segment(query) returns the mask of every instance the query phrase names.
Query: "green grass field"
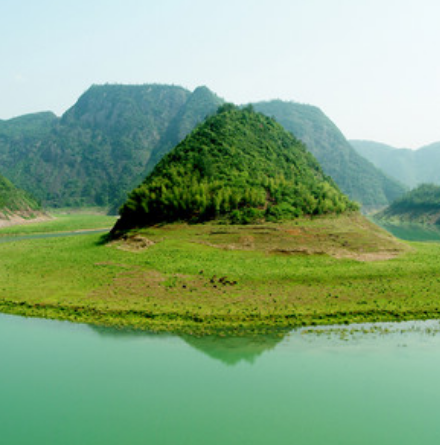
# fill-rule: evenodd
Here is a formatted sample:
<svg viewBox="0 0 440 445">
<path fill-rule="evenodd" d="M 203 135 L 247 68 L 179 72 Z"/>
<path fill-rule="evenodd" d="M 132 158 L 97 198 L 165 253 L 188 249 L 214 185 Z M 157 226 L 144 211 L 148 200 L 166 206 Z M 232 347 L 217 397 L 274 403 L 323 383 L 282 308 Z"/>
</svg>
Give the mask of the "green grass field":
<svg viewBox="0 0 440 445">
<path fill-rule="evenodd" d="M 28 235 L 40 233 L 50 233 L 83 230 L 88 230 L 106 228 L 111 228 L 114 224 L 116 220 L 116 216 L 110 216 L 103 214 L 95 213 L 97 214 L 79 212 L 71 213 L 56 211 L 51 213 L 51 215 L 54 219 L 49 221 L 37 223 L 33 223 L 22 225 L 16 225 L 0 229 L 0 237 L 19 235 Z"/>
<path fill-rule="evenodd" d="M 99 234 L 67 237 L 0 242 L 0 311 L 20 315 L 52 318 L 114 326 L 123 326 L 156 331 L 170 331 L 203 334 L 217 332 L 265 332 L 308 325 L 435 318 L 440 318 L 440 244 L 400 243 L 357 216 L 352 218 L 303 220 L 288 224 L 240 227 L 211 225 L 196 226 L 174 225 L 149 229 L 117 242 L 105 244 Z M 36 233 L 85 229 L 100 227 L 105 221 L 99 216 L 71 215 L 46 223 L 25 226 L 28 234 Z M 10 229 L 0 230 L 0 236 L 11 235 Z"/>
</svg>

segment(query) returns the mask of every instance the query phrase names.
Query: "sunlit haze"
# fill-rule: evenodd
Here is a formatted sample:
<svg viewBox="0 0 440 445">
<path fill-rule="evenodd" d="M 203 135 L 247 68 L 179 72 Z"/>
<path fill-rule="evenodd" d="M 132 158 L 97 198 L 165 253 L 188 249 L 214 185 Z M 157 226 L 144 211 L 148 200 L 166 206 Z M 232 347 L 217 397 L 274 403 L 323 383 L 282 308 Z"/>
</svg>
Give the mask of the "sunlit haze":
<svg viewBox="0 0 440 445">
<path fill-rule="evenodd" d="M 155 83 L 180 85 L 191 89 L 204 84 L 224 99 L 238 104 L 276 98 L 312 104 L 321 108 L 349 139 L 368 139 L 400 147 L 416 148 L 440 140 L 440 81 L 440 60 L 438 56 L 440 3 L 433 0 L 306 0 L 225 0 L 221 1 L 199 0 L 66 0 L 61 2 L 54 0 L 14 0 L 0 3 L 0 18 L 2 33 L 0 85 L 0 120 L 37 111 L 51 110 L 59 115 L 66 111 L 90 85 L 106 83 L 134 84 Z"/>
</svg>

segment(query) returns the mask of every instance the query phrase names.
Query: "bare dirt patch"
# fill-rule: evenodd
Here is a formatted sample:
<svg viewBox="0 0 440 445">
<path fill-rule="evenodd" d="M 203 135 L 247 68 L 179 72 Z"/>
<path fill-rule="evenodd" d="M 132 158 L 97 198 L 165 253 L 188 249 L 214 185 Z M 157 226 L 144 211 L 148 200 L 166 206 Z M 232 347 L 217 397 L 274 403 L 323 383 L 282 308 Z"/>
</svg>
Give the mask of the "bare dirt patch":
<svg viewBox="0 0 440 445">
<path fill-rule="evenodd" d="M 297 225 L 287 223 L 278 225 L 274 227 L 269 225 L 253 226 L 244 226 L 219 229 L 213 229 L 198 233 L 196 237 L 189 237 L 190 241 L 226 250 L 237 250 L 258 251 L 272 254 L 293 255 L 322 255 L 326 254 L 335 258 L 353 259 L 359 261 L 380 261 L 392 259 L 409 250 L 408 246 L 373 224 L 360 215 L 354 215 L 350 217 L 304 220 Z"/>
<path fill-rule="evenodd" d="M 52 220 L 54 218 L 43 212 L 25 211 L 17 212 L 12 214 L 8 214 L 7 216 L 0 214 L 0 228 L 9 227 L 9 226 L 30 224 L 40 222 L 44 222 Z"/>
<path fill-rule="evenodd" d="M 136 252 L 142 251 L 148 248 L 157 243 L 142 235 L 137 234 L 130 236 L 126 236 L 120 240 L 112 242 L 111 244 L 115 245 L 120 249 L 125 251 Z"/>
</svg>

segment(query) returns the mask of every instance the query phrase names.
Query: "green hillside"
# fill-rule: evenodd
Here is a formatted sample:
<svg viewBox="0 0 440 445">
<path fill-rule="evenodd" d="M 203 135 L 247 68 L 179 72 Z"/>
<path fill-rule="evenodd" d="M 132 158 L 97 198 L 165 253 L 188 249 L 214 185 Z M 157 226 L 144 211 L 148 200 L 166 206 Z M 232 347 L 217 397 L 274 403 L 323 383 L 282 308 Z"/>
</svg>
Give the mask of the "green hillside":
<svg viewBox="0 0 440 445">
<path fill-rule="evenodd" d="M 374 217 L 380 220 L 394 222 L 433 224 L 440 224 L 440 186 L 432 184 L 422 184 L 404 195 Z"/>
<path fill-rule="evenodd" d="M 352 199 L 357 201 L 368 207 L 379 207 L 390 203 L 405 192 L 404 186 L 387 176 L 370 162 L 365 159 L 354 150 L 334 123 L 317 107 L 297 103 L 275 100 L 267 102 L 262 102 L 254 104 L 256 110 L 274 118 L 289 131 L 305 143 L 308 148 L 319 161 L 325 173 L 331 176 L 338 185 L 340 189 Z"/>
<path fill-rule="evenodd" d="M 80 97 L 76 104 L 59 119 L 52 114 L 32 115 L 8 121 L 0 121 L 0 173 L 5 174 L 16 184 L 34 194 L 48 206 L 111 206 L 117 209 L 125 200 L 128 192 L 138 185 L 145 176 L 148 163 L 152 154 L 178 142 L 210 113 L 215 112 L 221 100 L 206 88 L 196 89 L 193 93 L 181 87 L 158 85 L 104 85 L 93 86 Z"/>
<path fill-rule="evenodd" d="M 114 234 L 134 228 L 175 221 L 202 222 L 213 219 L 240 224 L 266 220 L 292 219 L 305 214 L 316 215 L 354 210 L 358 207 L 338 190 L 332 179 L 326 176 L 316 160 L 297 139 L 274 120 L 254 111 L 251 107 L 241 110 L 232 105 L 223 105 L 216 114 L 204 122 L 162 160 L 140 186 L 132 192 L 121 210 L 121 217 L 113 230 Z"/>
<path fill-rule="evenodd" d="M 0 172 L 18 186 L 33 194 L 47 207 L 107 206 L 115 211 L 125 202 L 128 192 L 138 185 L 160 160 L 202 121 L 216 110 L 224 101 L 206 87 L 199 87 L 192 92 L 178 86 L 154 85 L 95 85 L 88 89 L 60 119 L 50 112 L 28 115 L 6 121 L 0 121 Z M 352 149 L 336 126 L 316 107 L 281 101 L 256 103 L 255 108 L 270 117 L 274 116 L 284 127 L 305 143 L 321 164 L 325 173 L 332 177 L 342 191 L 365 206 L 376 207 L 386 205 L 404 192 L 403 187 L 384 175 Z"/>
<path fill-rule="evenodd" d="M 192 131 L 196 125 L 201 122 L 206 118 L 208 113 L 213 114 L 224 101 L 215 95 L 207 87 L 198 87 L 193 93 L 171 122 L 161 142 L 153 152 L 147 164 L 146 169 L 147 173 L 151 172 L 157 163 Z"/>
<path fill-rule="evenodd" d="M 14 214 L 32 213 L 34 211 L 40 210 L 40 204 L 26 192 L 17 188 L 7 179 L 0 175 L 0 219 L 7 218 Z"/>
<path fill-rule="evenodd" d="M 412 188 L 427 182 L 440 184 L 440 170 L 438 166 L 440 163 L 440 142 L 434 143 L 415 150 L 400 148 L 402 149 L 395 148 L 391 146 L 371 141 L 351 140 L 350 143 L 358 153 L 367 159 L 391 177 Z"/>
<path fill-rule="evenodd" d="M 52 125 L 57 119 L 56 115 L 51 112 L 42 112 L 25 115 L 8 120 L 0 120 L 0 138 L 4 143 L 9 138 L 14 138 L 17 140 L 23 137 L 40 137 L 45 136 Z"/>
</svg>

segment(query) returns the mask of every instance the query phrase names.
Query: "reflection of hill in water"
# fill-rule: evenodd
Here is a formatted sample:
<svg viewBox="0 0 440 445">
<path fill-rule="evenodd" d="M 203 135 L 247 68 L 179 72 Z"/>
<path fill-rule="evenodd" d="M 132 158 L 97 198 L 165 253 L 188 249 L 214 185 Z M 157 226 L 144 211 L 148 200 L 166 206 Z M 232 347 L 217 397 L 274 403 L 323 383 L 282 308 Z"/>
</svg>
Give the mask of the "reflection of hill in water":
<svg viewBox="0 0 440 445">
<path fill-rule="evenodd" d="M 180 336 L 187 344 L 200 351 L 211 358 L 218 360 L 228 365 L 235 365 L 241 361 L 245 361 L 249 363 L 254 363 L 257 357 L 261 355 L 267 350 L 273 349 L 277 344 L 283 340 L 284 336 L 284 334 L 272 335 L 249 337 L 217 337 L 213 336 L 205 337 L 196 337 L 185 335 Z"/>
<path fill-rule="evenodd" d="M 152 338 L 166 338 L 177 336 L 172 334 L 166 333 L 157 333 L 146 331 L 134 329 L 126 328 L 121 328 L 104 326 L 90 325 L 86 325 L 93 331 L 98 334 L 104 337 L 123 338 L 143 338 L 147 337 Z"/>
<path fill-rule="evenodd" d="M 281 332 L 278 334 L 247 337 L 218 337 L 214 336 L 200 337 L 196 337 L 188 335 L 183 335 L 175 336 L 182 338 L 185 343 L 209 357 L 220 361 L 227 365 L 235 365 L 242 361 L 250 363 L 254 363 L 256 359 L 266 351 L 275 348 L 277 344 L 281 342 L 286 334 Z M 120 338 L 141 337 L 163 338 L 172 336 L 172 334 L 156 334 L 143 331 L 128 329 L 119 329 L 89 325 L 91 329 L 100 335 L 108 337 Z"/>
</svg>

